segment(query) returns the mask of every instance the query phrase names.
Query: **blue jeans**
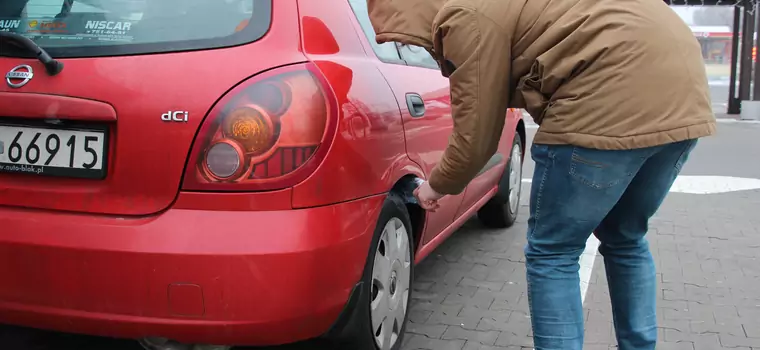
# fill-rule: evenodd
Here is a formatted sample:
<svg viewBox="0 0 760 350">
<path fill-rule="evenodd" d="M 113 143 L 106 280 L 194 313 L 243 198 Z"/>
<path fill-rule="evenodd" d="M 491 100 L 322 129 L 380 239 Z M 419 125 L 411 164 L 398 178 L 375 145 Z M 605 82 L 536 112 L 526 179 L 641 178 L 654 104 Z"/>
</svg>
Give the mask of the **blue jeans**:
<svg viewBox="0 0 760 350">
<path fill-rule="evenodd" d="M 533 145 L 531 151 L 535 166 L 530 197 L 530 214 L 527 244 L 525 248 L 529 302 L 536 350 L 581 350 L 583 345 L 584 319 L 579 283 L 579 258 L 584 250 L 586 241 L 593 231 L 601 243 L 599 250 L 604 259 L 619 350 L 655 349 L 657 337 L 655 265 L 645 237 L 649 220 L 659 208 L 697 141 L 689 140 L 656 147 L 630 150 L 608 151 L 561 145 Z"/>
</svg>

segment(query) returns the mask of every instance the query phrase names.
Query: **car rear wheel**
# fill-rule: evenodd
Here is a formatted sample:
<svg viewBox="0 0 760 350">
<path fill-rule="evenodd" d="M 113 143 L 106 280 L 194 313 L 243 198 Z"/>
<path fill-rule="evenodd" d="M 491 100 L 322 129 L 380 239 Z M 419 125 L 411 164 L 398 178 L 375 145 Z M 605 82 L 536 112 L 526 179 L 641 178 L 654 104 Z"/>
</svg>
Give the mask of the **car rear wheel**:
<svg viewBox="0 0 760 350">
<path fill-rule="evenodd" d="M 519 134 L 517 132 L 514 137 L 513 143 L 507 165 L 500 181 L 497 194 L 478 211 L 478 217 L 485 226 L 493 228 L 507 228 L 512 226 L 517 218 L 520 203 L 522 176 L 523 158 L 522 142 Z"/>
<path fill-rule="evenodd" d="M 408 212 L 402 200 L 392 193 L 385 202 L 381 211 L 362 278 L 362 287 L 356 308 L 349 323 L 350 331 L 345 349 L 399 350 L 401 346 L 408 316 L 409 302 L 412 294 L 414 245 L 411 223 Z"/>
</svg>

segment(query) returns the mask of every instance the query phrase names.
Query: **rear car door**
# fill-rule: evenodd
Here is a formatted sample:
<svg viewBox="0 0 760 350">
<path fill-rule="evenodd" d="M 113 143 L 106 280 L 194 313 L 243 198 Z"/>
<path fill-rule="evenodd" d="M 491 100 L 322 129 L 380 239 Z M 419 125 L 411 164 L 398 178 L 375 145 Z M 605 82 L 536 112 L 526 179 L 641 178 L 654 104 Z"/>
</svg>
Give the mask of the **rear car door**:
<svg viewBox="0 0 760 350">
<path fill-rule="evenodd" d="M 441 75 L 439 66 L 432 56 L 423 48 L 410 45 L 398 45 L 402 59 L 411 67 L 420 67 L 413 72 L 407 73 L 414 78 L 415 87 L 422 86 L 428 89 L 436 89 L 422 97 L 425 107 L 425 115 L 420 118 L 410 118 L 405 124 L 407 136 L 407 146 L 411 156 L 413 150 L 423 163 L 427 160 L 426 171 L 431 170 L 440 160 L 443 150 L 448 144 L 448 137 L 451 133 L 453 128 L 453 121 L 451 117 L 450 90 L 449 80 Z M 458 218 L 475 205 L 497 184 L 508 156 L 515 127 L 515 121 L 512 117 L 506 124 L 503 132 L 498 151 L 468 185 L 457 200 L 459 209 L 453 216 L 454 220 Z M 411 114 L 416 106 L 406 103 Z M 424 128 L 431 128 L 433 134 L 427 134 Z M 434 152 L 439 152 L 437 156 L 433 156 Z M 428 153 L 428 157 L 420 156 Z M 503 152 L 506 146 L 507 153 Z"/>
<path fill-rule="evenodd" d="M 408 155 L 415 161 L 422 166 L 427 176 L 431 174 L 434 168 L 439 164 L 445 150 L 448 145 L 450 136 L 453 130 L 453 121 L 451 113 L 450 92 L 450 87 L 448 79 L 442 76 L 438 64 L 428 52 L 423 48 L 411 45 L 404 45 L 398 44 L 399 51 L 407 66 L 390 68 L 397 72 L 393 76 L 388 78 L 397 93 L 400 103 L 404 117 L 404 123 Z M 465 197 L 466 191 L 458 195 L 445 196 L 440 202 L 445 208 L 442 212 L 438 222 L 429 224 L 431 229 L 427 231 L 423 239 L 426 244 L 452 223 L 459 215 L 461 205 Z"/>
<path fill-rule="evenodd" d="M 450 104 L 448 79 L 442 76 L 434 59 L 423 49 L 416 47 L 400 46 L 395 43 L 387 43 L 380 45 L 375 42 L 375 34 L 368 16 L 366 0 L 348 0 L 367 39 L 366 45 L 372 49 L 380 60 L 378 67 L 388 82 L 396 97 L 401 111 L 406 141 L 407 153 L 411 160 L 419 164 L 427 177 L 440 161 L 453 127 Z M 429 214 L 423 239 L 423 244 L 428 242 L 452 223 L 456 215 L 465 194 L 448 196 L 441 200 L 441 208 L 437 211 Z"/>
</svg>

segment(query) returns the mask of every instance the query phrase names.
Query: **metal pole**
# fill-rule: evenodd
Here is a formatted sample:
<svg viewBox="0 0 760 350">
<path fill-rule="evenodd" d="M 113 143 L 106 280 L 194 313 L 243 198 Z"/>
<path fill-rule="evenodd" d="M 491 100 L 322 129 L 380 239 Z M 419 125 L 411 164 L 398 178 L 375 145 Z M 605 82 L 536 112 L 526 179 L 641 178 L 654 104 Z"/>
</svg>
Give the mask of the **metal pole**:
<svg viewBox="0 0 760 350">
<path fill-rule="evenodd" d="M 731 33 L 731 76 L 729 77 L 728 90 L 728 114 L 739 114 L 739 100 L 736 96 L 736 78 L 739 68 L 739 32 L 741 32 L 741 20 L 742 14 L 740 6 L 734 6 L 734 18 L 733 33 Z"/>
<path fill-rule="evenodd" d="M 727 114 L 740 114 L 740 106 L 739 101 L 736 96 L 736 87 L 738 66 L 739 54 L 739 42 L 740 38 L 739 34 L 741 30 L 740 25 L 741 15 L 742 15 L 740 6 L 735 6 L 734 8 L 732 40 L 730 70 L 729 90 L 728 101 L 728 107 Z"/>
<path fill-rule="evenodd" d="M 760 65 L 757 64 L 757 52 L 755 52 L 756 56 L 753 63 L 754 67 L 754 80 L 753 95 L 752 97 L 753 101 L 760 101 L 760 69 Z M 755 24 L 757 34 L 755 40 L 755 50 L 760 49 L 760 15 L 757 14 L 758 4 L 753 2 L 751 6 L 756 11 L 754 11 L 756 19 Z"/>
<path fill-rule="evenodd" d="M 742 32 L 740 77 L 739 88 L 740 110 L 742 101 L 750 100 L 750 89 L 752 81 L 752 50 L 754 35 L 754 14 L 752 10 L 750 1 L 745 1 L 743 8 L 743 25 Z"/>
</svg>

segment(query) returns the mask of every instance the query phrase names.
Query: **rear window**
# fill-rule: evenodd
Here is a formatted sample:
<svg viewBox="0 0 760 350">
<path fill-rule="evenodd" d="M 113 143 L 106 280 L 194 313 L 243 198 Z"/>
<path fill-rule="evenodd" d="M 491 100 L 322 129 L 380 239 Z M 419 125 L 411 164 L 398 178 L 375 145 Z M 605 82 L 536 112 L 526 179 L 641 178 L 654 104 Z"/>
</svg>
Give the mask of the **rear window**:
<svg viewBox="0 0 760 350">
<path fill-rule="evenodd" d="M 34 41 L 54 57 L 83 57 L 124 55 L 218 48 L 244 44 L 260 39 L 268 30 L 271 22 L 272 0 L 0 0 L 0 31 L 10 31 L 26 36 Z M 29 53 L 14 52 L 12 45 L 0 44 L 0 55 L 25 56 Z"/>
</svg>

